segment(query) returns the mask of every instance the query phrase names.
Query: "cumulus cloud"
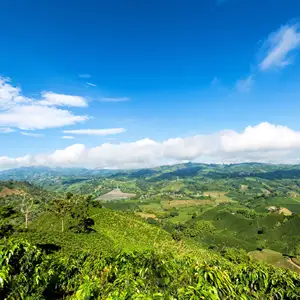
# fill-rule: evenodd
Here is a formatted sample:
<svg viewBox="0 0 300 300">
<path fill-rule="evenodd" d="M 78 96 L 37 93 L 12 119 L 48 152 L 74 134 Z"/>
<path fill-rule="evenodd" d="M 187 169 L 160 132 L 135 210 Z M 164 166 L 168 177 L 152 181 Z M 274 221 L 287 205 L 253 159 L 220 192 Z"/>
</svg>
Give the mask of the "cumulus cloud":
<svg viewBox="0 0 300 300">
<path fill-rule="evenodd" d="M 274 68 L 282 68 L 292 63 L 290 53 L 300 47 L 300 27 L 298 23 L 294 25 L 287 25 L 283 26 L 275 32 L 271 33 L 265 42 L 263 48 L 265 55 L 259 66 L 261 71 L 265 71 Z"/>
<path fill-rule="evenodd" d="M 49 154 L 43 154 L 32 156 L 26 155 L 22 157 L 12 158 L 5 156 L 0 158 L 0 169 L 15 167 L 37 165 L 73 167 L 102 168 L 131 168 L 150 167 L 165 164 L 187 161 L 197 161 L 211 163 L 231 162 L 229 163 L 251 161 L 282 163 L 280 162 L 293 163 L 299 162 L 300 150 L 300 132 L 291 129 L 285 126 L 271 124 L 266 122 L 253 126 L 249 126 L 241 132 L 237 132 L 232 130 L 226 130 L 211 134 L 203 135 L 199 135 L 183 138 L 173 138 L 160 142 L 149 139 L 144 139 L 133 142 L 116 144 L 110 143 L 105 143 L 96 147 L 89 148 L 82 144 L 75 144 L 63 149 L 55 151 Z"/>
<path fill-rule="evenodd" d="M 285 126 L 277 125 L 273 125 L 269 123 L 265 122 L 255 126 L 249 126 L 245 129 L 243 133 L 238 133 L 234 131 L 227 131 L 221 134 L 221 143 L 224 150 L 228 153 L 232 152 L 233 153 L 244 151 L 264 151 L 281 150 L 285 150 L 300 149 L 300 132 L 296 132 Z"/>
<path fill-rule="evenodd" d="M 60 138 L 65 139 L 69 139 L 70 140 L 75 138 L 72 136 L 63 136 Z"/>
<path fill-rule="evenodd" d="M 58 106 L 83 107 L 87 107 L 88 105 L 87 101 L 84 97 L 78 96 L 59 94 L 51 92 L 43 92 L 42 95 L 43 100 L 39 101 L 39 104 L 49 106 Z"/>
<path fill-rule="evenodd" d="M 101 98 L 100 101 L 103 102 L 123 102 L 128 101 L 131 99 L 127 97 L 114 98 L 116 97 L 103 97 L 105 98 Z"/>
<path fill-rule="evenodd" d="M 236 86 L 237 91 L 242 93 L 249 92 L 251 90 L 254 83 L 253 75 L 252 77 L 251 75 L 246 78 L 247 79 L 242 79 L 237 81 Z"/>
<path fill-rule="evenodd" d="M 108 135 L 118 134 L 122 133 L 126 131 L 124 128 L 112 128 L 108 129 L 87 129 L 69 130 L 64 130 L 63 132 L 68 134 L 83 135 L 103 135 L 101 136 Z"/>
<path fill-rule="evenodd" d="M 0 128 L 5 131 L 5 128 L 19 128 L 23 130 L 26 129 L 28 130 L 60 127 L 68 125 L 72 125 L 87 120 L 89 116 L 83 115 L 75 115 L 69 110 L 58 108 L 55 106 L 70 106 L 83 107 L 87 106 L 87 101 L 82 97 L 78 96 L 58 94 L 51 92 L 42 92 L 42 100 L 25 97 L 20 88 L 12 85 L 10 79 L 0 77 Z"/>
</svg>

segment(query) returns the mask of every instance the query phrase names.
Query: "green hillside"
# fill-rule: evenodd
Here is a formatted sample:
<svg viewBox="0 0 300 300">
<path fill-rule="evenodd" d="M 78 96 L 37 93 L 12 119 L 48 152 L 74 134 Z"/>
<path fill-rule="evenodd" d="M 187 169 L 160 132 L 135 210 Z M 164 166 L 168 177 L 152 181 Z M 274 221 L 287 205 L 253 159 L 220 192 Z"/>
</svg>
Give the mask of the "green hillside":
<svg viewBox="0 0 300 300">
<path fill-rule="evenodd" d="M 132 171 L 94 172 L 87 170 L 77 170 L 72 176 L 71 171 L 42 169 L 21 172 L 19 176 L 26 176 L 29 182 L 10 180 L 0 182 L 0 299 L 93 299 L 263 299 L 275 296 L 279 299 L 298 299 L 300 283 L 300 238 L 299 234 L 300 222 L 300 179 L 297 174 L 300 169 L 296 166 L 253 164 L 225 165 L 182 164 L 178 165 Z M 100 197 L 111 191 L 118 191 L 116 200 Z M 18 170 L 13 170 L 12 175 L 18 177 Z"/>
<path fill-rule="evenodd" d="M 133 216 L 135 215 L 118 212 L 103 208 L 95 208 L 91 210 L 90 214 L 95 222 L 93 229 L 94 231 L 88 234 L 77 234 L 69 231 L 65 232 L 61 232 L 61 224 L 59 218 L 52 213 L 47 212 L 42 214 L 31 224 L 28 232 L 18 234 L 18 238 L 24 238 L 38 244 L 54 244 L 62 247 L 62 250 L 66 252 L 75 252 L 79 250 L 108 252 L 115 250 L 131 251 L 135 250 L 156 249 L 166 249 L 180 251 L 179 244 L 172 239 L 171 235 L 159 227 L 151 225 Z M 72 226 L 72 219 L 68 218 L 65 222 L 66 227 Z"/>
</svg>

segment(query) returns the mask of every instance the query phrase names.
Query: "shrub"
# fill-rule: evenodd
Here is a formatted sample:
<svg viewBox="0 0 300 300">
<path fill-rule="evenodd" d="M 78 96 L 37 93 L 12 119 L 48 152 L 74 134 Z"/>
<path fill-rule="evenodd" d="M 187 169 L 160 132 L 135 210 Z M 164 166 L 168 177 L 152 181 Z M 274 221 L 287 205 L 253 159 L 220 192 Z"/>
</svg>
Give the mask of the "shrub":
<svg viewBox="0 0 300 300">
<path fill-rule="evenodd" d="M 300 289 L 300 276 L 293 272 L 274 268 L 250 261 L 245 261 L 244 253 L 240 254 L 237 250 L 227 249 L 224 254 L 235 263 L 220 259 L 211 260 L 210 263 L 200 262 L 188 256 L 179 257 L 170 252 L 163 253 L 150 251 L 123 253 L 113 253 L 106 258 L 101 255 L 78 252 L 75 256 L 63 257 L 56 254 L 46 254 L 36 247 L 24 242 L 9 242 L 0 251 L 0 299 L 125 299 L 212 299 L 216 300 L 225 299 L 299 299 Z"/>
</svg>

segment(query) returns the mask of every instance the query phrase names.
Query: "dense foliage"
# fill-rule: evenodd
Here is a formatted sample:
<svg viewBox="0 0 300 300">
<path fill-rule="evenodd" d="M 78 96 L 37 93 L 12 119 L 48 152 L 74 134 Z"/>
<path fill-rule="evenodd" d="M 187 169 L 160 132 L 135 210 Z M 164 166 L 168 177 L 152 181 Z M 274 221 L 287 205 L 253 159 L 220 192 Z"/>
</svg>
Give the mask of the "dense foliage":
<svg viewBox="0 0 300 300">
<path fill-rule="evenodd" d="M 143 252 L 121 253 L 108 257 L 102 257 L 102 255 L 81 253 L 75 256 L 65 257 L 60 257 L 53 254 L 46 254 L 41 250 L 25 242 L 5 244 L 0 253 L 0 294 L 2 298 L 13 299 L 141 299 L 245 299 L 253 298 L 260 299 L 298 299 L 300 292 L 300 277 L 291 272 L 264 266 L 249 261 L 235 265 L 229 262 L 220 261 L 200 262 L 189 257 L 177 257 L 170 253 L 160 253 L 149 251 Z M 231 254 L 231 259 L 235 261 L 235 257 Z"/>
</svg>

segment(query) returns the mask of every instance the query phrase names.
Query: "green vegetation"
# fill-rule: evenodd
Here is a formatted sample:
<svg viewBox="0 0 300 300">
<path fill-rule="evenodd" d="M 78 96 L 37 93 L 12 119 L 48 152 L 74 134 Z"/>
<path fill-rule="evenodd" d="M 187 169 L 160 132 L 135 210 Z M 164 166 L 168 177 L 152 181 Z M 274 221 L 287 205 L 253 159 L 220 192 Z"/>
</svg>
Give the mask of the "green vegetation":
<svg viewBox="0 0 300 300">
<path fill-rule="evenodd" d="M 0 172 L 0 178 L 7 179 L 0 182 L 0 299 L 296 299 L 300 293 L 300 234 L 300 166 L 253 164 L 223 165 L 181 164 L 137 171 L 101 171 L 61 169 L 31 168 Z"/>
</svg>

